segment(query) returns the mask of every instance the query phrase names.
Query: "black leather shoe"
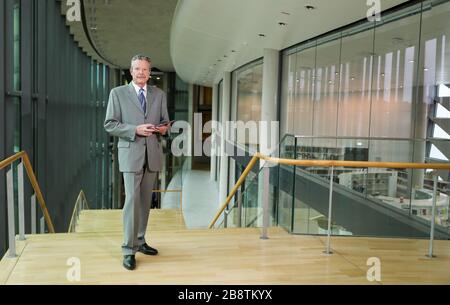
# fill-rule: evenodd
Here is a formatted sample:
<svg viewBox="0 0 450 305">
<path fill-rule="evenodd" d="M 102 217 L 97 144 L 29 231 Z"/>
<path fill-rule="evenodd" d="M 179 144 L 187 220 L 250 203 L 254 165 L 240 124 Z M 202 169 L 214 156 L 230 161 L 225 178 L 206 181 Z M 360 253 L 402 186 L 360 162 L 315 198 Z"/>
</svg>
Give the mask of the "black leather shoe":
<svg viewBox="0 0 450 305">
<path fill-rule="evenodd" d="M 134 270 L 136 268 L 136 264 L 135 255 L 124 255 L 123 264 L 124 267 L 129 270 Z"/>
<path fill-rule="evenodd" d="M 140 246 L 138 251 L 146 255 L 157 255 L 158 253 L 159 252 L 155 249 L 146 244 L 142 244 L 144 245 Z"/>
</svg>

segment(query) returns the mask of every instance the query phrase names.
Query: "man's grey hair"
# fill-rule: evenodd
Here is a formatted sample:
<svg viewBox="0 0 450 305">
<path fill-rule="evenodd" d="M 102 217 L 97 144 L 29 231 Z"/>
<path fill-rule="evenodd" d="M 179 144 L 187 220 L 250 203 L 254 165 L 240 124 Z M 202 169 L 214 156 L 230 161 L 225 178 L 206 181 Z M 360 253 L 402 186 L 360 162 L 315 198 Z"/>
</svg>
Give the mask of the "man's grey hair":
<svg viewBox="0 0 450 305">
<path fill-rule="evenodd" d="M 133 63 L 136 61 L 140 60 L 144 60 L 147 61 L 151 66 L 151 59 L 147 56 L 138 54 L 138 55 L 133 56 L 133 58 L 131 60 L 131 68 L 133 68 Z"/>
</svg>

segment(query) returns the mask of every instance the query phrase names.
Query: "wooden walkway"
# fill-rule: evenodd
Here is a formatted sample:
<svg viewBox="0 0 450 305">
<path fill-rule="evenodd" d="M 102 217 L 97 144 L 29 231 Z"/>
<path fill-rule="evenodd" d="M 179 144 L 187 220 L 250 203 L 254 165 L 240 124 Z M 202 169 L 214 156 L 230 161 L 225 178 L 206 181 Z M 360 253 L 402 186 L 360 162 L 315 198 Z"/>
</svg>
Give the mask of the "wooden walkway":
<svg viewBox="0 0 450 305">
<path fill-rule="evenodd" d="M 82 211 L 76 229 L 76 233 L 105 232 L 122 232 L 123 228 L 122 215 L 122 210 L 88 210 L 86 211 Z M 149 217 L 148 229 L 152 232 L 155 231 L 180 230 L 187 229 L 184 221 L 182 212 L 180 210 L 170 209 L 162 209 L 160 210 L 151 210 Z"/>
<path fill-rule="evenodd" d="M 93 211 L 81 215 L 79 233 L 28 236 L 26 241 L 18 243 L 19 258 L 13 259 L 4 258 L 0 263 L 0 284 L 450 284 L 450 241 L 435 241 L 437 259 L 427 259 L 428 241 L 420 240 L 336 237 L 332 239 L 333 256 L 323 254 L 325 241 L 324 237 L 290 235 L 280 228 L 270 228 L 269 233 L 270 240 L 261 240 L 257 229 L 185 230 L 179 213 L 172 211 L 152 212 L 150 216 L 149 243 L 160 251 L 159 256 L 147 256 L 137 253 L 137 270 L 128 271 L 122 267 L 121 244 L 122 240 L 120 211 Z M 379 258 L 381 263 L 381 282 L 368 282 L 367 277 L 367 260 L 372 257 Z M 70 258 L 76 258 L 80 263 L 80 282 L 70 282 L 67 278 L 67 273 L 71 267 L 66 264 Z M 87 232 L 86 222 L 95 231 Z"/>
</svg>

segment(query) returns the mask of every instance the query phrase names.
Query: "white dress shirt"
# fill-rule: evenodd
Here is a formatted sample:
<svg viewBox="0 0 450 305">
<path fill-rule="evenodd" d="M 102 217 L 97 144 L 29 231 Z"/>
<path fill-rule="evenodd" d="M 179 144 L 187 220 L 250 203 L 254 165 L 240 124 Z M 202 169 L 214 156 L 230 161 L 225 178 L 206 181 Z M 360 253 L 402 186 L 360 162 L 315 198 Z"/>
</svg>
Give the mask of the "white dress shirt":
<svg viewBox="0 0 450 305">
<path fill-rule="evenodd" d="M 135 81 L 132 81 L 132 84 L 135 89 L 137 96 L 139 96 L 141 88 L 142 87 L 140 87 L 133 82 Z M 146 85 L 141 89 L 144 89 L 144 94 L 147 100 L 147 85 Z"/>
</svg>

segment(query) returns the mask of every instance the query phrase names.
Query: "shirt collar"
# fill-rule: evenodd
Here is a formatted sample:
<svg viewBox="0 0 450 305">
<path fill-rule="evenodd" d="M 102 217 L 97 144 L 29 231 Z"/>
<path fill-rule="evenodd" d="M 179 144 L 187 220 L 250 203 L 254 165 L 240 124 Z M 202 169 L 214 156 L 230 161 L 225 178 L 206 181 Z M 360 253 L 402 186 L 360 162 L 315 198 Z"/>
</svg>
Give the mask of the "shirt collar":
<svg viewBox="0 0 450 305">
<path fill-rule="evenodd" d="M 142 87 L 140 87 L 133 82 L 135 81 L 132 81 L 132 84 L 138 96 L 141 88 Z M 147 85 L 146 85 L 141 89 L 144 89 L 145 96 L 147 93 Z"/>
</svg>

